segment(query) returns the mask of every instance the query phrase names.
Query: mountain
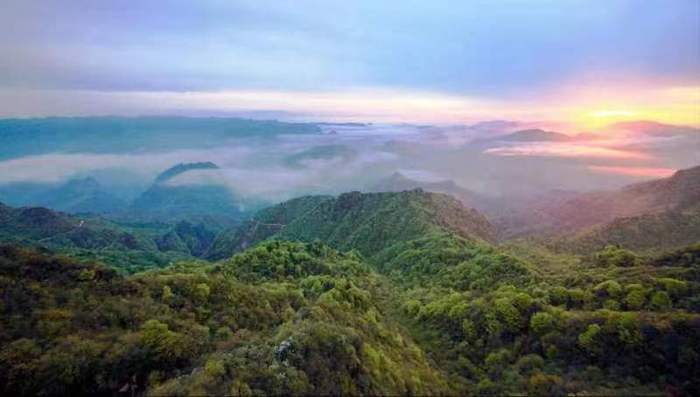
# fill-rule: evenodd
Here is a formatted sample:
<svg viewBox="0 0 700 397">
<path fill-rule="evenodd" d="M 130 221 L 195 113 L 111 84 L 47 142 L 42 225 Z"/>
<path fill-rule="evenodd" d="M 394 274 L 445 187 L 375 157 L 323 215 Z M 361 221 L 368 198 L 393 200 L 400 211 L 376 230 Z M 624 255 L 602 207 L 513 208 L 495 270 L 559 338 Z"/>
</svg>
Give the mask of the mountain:
<svg viewBox="0 0 700 397">
<path fill-rule="evenodd" d="M 565 142 L 574 140 L 575 138 L 561 133 L 534 128 L 535 129 L 526 129 L 513 132 L 482 137 L 478 137 L 471 142 L 472 145 L 487 146 L 493 144 L 508 142 L 520 143 L 527 142 Z"/>
<path fill-rule="evenodd" d="M 464 205 L 478 210 L 483 211 L 490 207 L 490 199 L 460 186 L 451 180 L 431 181 L 418 181 L 407 177 L 399 172 L 395 172 L 387 178 L 381 180 L 373 185 L 367 190 L 370 192 L 398 192 L 410 190 L 421 189 L 428 192 L 443 193 L 450 195 L 461 201 Z"/>
<path fill-rule="evenodd" d="M 255 204 L 241 202 L 226 186 L 210 183 L 205 181 L 187 184 L 172 184 L 173 179 L 194 170 L 215 170 L 219 168 L 216 164 L 209 162 L 185 163 L 178 164 L 164 171 L 156 177 L 152 186 L 134 200 L 127 211 L 122 216 L 126 219 L 147 220 L 172 223 L 183 221 L 194 223 L 206 223 L 215 231 L 238 223 L 249 216 L 251 212 L 247 207 Z"/>
<path fill-rule="evenodd" d="M 358 153 L 353 149 L 346 145 L 322 145 L 307 149 L 289 156 L 285 159 L 285 163 L 290 167 L 295 168 L 306 168 L 308 164 L 317 161 L 324 161 L 328 162 L 334 160 L 342 162 L 347 162 L 357 157 Z"/>
<path fill-rule="evenodd" d="M 156 248 L 153 242 L 146 239 L 140 238 L 109 222 L 98 218 L 73 216 L 41 207 L 35 207 L 13 208 L 0 204 L 0 239 L 4 241 L 20 242 L 52 248 L 63 249 L 67 248 L 96 249 L 108 248 L 128 250 L 147 250 Z"/>
<path fill-rule="evenodd" d="M 307 241 L 319 240 L 341 250 L 357 249 L 361 254 L 371 257 L 394 245 L 436 233 L 450 233 L 471 241 L 494 241 L 494 232 L 490 223 L 475 210 L 466 208 L 457 200 L 445 194 L 427 192 L 419 190 L 401 192 L 369 193 L 352 192 L 342 194 L 336 198 L 303 198 L 291 203 L 283 203 L 262 214 L 260 219 L 280 221 L 264 225 L 269 229 L 262 233 L 258 231 L 259 223 L 255 221 L 244 225 L 234 233 L 234 237 L 221 237 L 228 241 L 228 245 L 219 244 L 214 257 L 222 257 L 267 238 Z"/>
<path fill-rule="evenodd" d="M 63 184 L 14 183 L 0 186 L 0 200 L 16 206 L 40 206 L 50 208 L 54 210 L 72 213 L 82 213 L 105 214 L 119 212 L 126 208 L 127 203 L 114 195 L 106 191 L 96 179 L 92 177 L 70 179 Z"/>
<path fill-rule="evenodd" d="M 217 147 L 221 142 L 235 138 L 257 137 L 264 138 L 287 134 L 320 134 L 321 130 L 318 125 L 311 123 L 294 123 L 271 120 L 258 120 L 224 117 L 143 116 L 145 117 L 60 117 L 5 119 L 0 119 L 0 160 L 32 155 L 61 152 L 66 153 L 127 153 L 137 151 L 155 151 Z"/>
<path fill-rule="evenodd" d="M 206 255 L 208 259 L 216 260 L 226 258 L 274 235 L 285 225 L 289 224 L 312 210 L 325 201 L 332 200 L 333 196 L 307 196 L 289 200 L 274 206 L 260 210 L 251 218 L 238 227 L 234 227 L 219 234 Z"/>
<path fill-rule="evenodd" d="M 39 205 L 65 212 L 72 213 L 87 213 L 104 214 L 117 212 L 124 209 L 127 204 L 122 200 L 104 190 L 97 180 L 91 177 L 87 177 L 80 179 L 73 179 L 45 194 L 45 199 L 40 201 Z"/>
<path fill-rule="evenodd" d="M 700 165 L 692 168 L 678 171 L 671 177 L 630 185 L 618 190 L 592 192 L 540 200 L 525 206 L 513 214 L 508 214 L 497 222 L 503 225 L 505 235 L 513 235 L 513 230 L 519 230 L 519 234 L 543 233 L 548 234 L 574 233 L 590 227 L 602 225 L 618 219 L 669 212 L 683 213 L 683 210 L 700 202 Z"/>
<path fill-rule="evenodd" d="M 700 129 L 687 126 L 666 124 L 650 121 L 630 121 L 616 123 L 606 128 L 606 130 L 615 131 L 623 131 L 642 134 L 651 136 L 666 137 L 679 135 L 696 134 L 700 132 Z"/>
<path fill-rule="evenodd" d="M 557 245 L 561 248 L 582 253 L 600 249 L 612 244 L 636 251 L 651 251 L 668 250 L 678 248 L 700 242 L 700 202 L 694 206 L 677 211 L 673 210 L 630 217 L 618 218 L 609 223 L 596 227 L 560 241 Z"/>
<path fill-rule="evenodd" d="M 457 395 L 432 359 L 382 305 L 389 289 L 377 283 L 376 275 L 354 255 L 340 253 L 318 244 L 283 243 L 273 242 L 237 256 L 219 266 L 189 264 L 125 277 L 106 267 L 42 254 L 15 247 L 0 246 L 0 286 L 2 290 L 0 325 L 0 392 L 4 395 L 214 395 Z"/>
<path fill-rule="evenodd" d="M 357 251 L 341 253 L 319 242 L 265 241 L 216 264 L 192 261 L 126 276 L 102 265 L 0 244 L 0 392 L 4 395 L 106 395 L 130 392 L 152 395 L 630 395 L 697 394 L 700 338 L 698 248 L 697 244 L 647 260 L 613 246 L 572 261 L 561 256 L 532 256 L 532 261 L 521 260 L 495 247 L 457 237 L 458 227 L 427 227 L 424 234 L 408 242 L 402 239 L 379 253 L 394 265 L 386 267 L 362 259 Z M 415 191 L 366 195 L 355 193 L 323 200 L 311 212 L 328 218 L 317 218 L 316 230 L 352 222 L 349 216 L 386 233 L 395 216 L 419 216 L 416 222 L 424 221 L 415 207 L 436 206 L 424 201 L 445 201 L 448 196 Z M 382 207 L 373 223 L 360 218 Z M 367 240 L 357 239 L 355 249 L 365 249 Z M 395 226 L 411 226 L 402 221 Z"/>
<path fill-rule="evenodd" d="M 179 221 L 172 229 L 155 240 L 157 246 L 160 251 L 177 251 L 197 257 L 201 257 L 207 253 L 214 241 L 216 233 L 209 228 L 202 224 L 195 225 L 185 221 Z"/>
<path fill-rule="evenodd" d="M 214 241 L 215 233 L 203 225 L 196 225 L 183 221 L 175 225 L 138 223 L 134 224 L 120 224 L 92 215 L 72 215 L 40 207 L 13 208 L 0 203 L 0 243 L 20 244 L 60 253 L 87 260 L 97 260 L 110 265 L 122 271 L 131 273 L 164 266 L 179 260 L 188 259 L 204 255 Z"/>
<path fill-rule="evenodd" d="M 524 142 L 562 142 L 571 141 L 573 138 L 565 134 L 537 129 L 527 129 L 518 131 L 508 134 L 499 136 L 491 139 L 497 141 Z"/>
<path fill-rule="evenodd" d="M 216 169 L 220 169 L 217 165 L 211 162 L 197 162 L 193 163 L 180 163 L 164 171 L 157 176 L 154 183 L 158 184 L 167 182 L 177 176 L 191 170 L 199 170 Z"/>
<path fill-rule="evenodd" d="M 484 121 L 480 122 L 467 126 L 467 128 L 481 132 L 483 134 L 493 135 L 494 134 L 501 134 L 517 130 L 518 128 L 522 128 L 522 123 L 520 122 L 505 120 L 492 120 L 488 121 Z"/>
</svg>

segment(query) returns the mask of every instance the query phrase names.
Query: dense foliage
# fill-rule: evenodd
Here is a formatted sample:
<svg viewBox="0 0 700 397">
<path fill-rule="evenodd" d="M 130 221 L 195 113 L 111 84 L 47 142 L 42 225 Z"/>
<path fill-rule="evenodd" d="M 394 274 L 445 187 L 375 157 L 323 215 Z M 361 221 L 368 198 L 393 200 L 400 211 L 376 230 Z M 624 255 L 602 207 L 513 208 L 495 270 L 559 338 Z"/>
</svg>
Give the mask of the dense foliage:
<svg viewBox="0 0 700 397">
<path fill-rule="evenodd" d="M 210 228 L 200 224 L 192 224 L 186 221 L 170 224 L 141 222 L 137 223 L 116 223 L 91 215 L 70 215 L 40 207 L 14 208 L 0 204 L 0 242 L 18 244 L 35 247 L 53 252 L 58 252 L 93 261 L 99 261 L 112 266 L 123 272 L 129 273 L 167 266 L 174 262 L 204 255 L 214 240 L 215 234 Z"/>
<path fill-rule="evenodd" d="M 330 196 L 305 196 L 287 201 L 261 210 L 248 220 L 238 227 L 231 228 L 218 235 L 207 254 L 207 258 L 216 260 L 226 258 L 274 235 L 283 227 L 317 207 L 321 203 L 333 198 Z"/>
<path fill-rule="evenodd" d="M 215 238 L 207 230 L 182 222 L 167 233 L 149 235 L 152 244 L 168 253 L 211 255 L 225 260 L 215 263 L 187 259 L 163 268 L 125 276 L 111 268 L 90 263 L 94 251 L 68 251 L 73 257 L 62 258 L 8 246 L 0 249 L 0 383 L 8 394 L 109 394 L 117 391 L 161 395 L 349 394 L 354 395 L 564 395 L 573 393 L 586 395 L 700 394 L 700 245 L 695 244 L 665 252 L 634 251 L 613 243 L 581 253 L 549 250 L 547 242 L 523 239 L 494 246 L 489 223 L 448 196 L 415 190 L 407 192 L 304 197 L 263 210 L 237 230 L 221 234 L 208 252 L 201 240 Z M 63 219 L 67 226 L 41 211 L 43 222 L 15 227 L 35 239 L 51 228 L 66 227 L 68 237 L 75 231 L 74 218 Z M 128 260 L 139 261 L 140 253 L 111 245 L 96 252 L 103 256 L 115 251 L 135 255 Z M 18 214 L 8 209 L 7 220 Z"/>
<path fill-rule="evenodd" d="M 437 352 L 436 359 L 451 375 L 452 381 L 480 394 L 515 394 L 525 391 L 534 394 L 559 395 L 582 392 L 606 395 L 652 393 L 673 390 L 687 394 L 698 394 L 700 386 L 695 375 L 700 369 L 698 346 L 700 341 L 700 263 L 694 253 L 698 249 L 690 246 L 688 253 L 674 253 L 672 258 L 685 258 L 690 262 L 670 261 L 666 257 L 648 260 L 612 246 L 570 266 L 557 269 L 542 269 L 547 263 L 532 265 L 498 253 L 474 249 L 455 256 L 454 242 L 449 240 L 441 245 L 436 240 L 424 246 L 431 251 L 424 256 L 417 253 L 397 260 L 405 264 L 416 263 L 422 270 L 428 256 L 444 266 L 428 266 L 430 277 L 407 279 L 403 271 L 396 273 L 394 278 L 401 287 L 401 311 L 413 333 L 427 350 Z"/>
<path fill-rule="evenodd" d="M 313 241 L 318 239 L 340 250 L 356 249 L 370 259 L 395 244 L 419 238 L 431 233 L 449 232 L 473 241 L 489 241 L 493 239 L 493 230 L 488 221 L 476 211 L 465 207 L 453 197 L 443 194 L 426 192 L 417 189 L 398 193 L 367 193 L 353 192 L 342 194 L 336 198 L 321 196 L 302 197 L 270 208 L 262 212 L 262 217 L 254 219 L 227 237 L 221 236 L 217 249 L 218 255 L 235 252 L 268 238 L 287 240 Z"/>
<path fill-rule="evenodd" d="M 385 314 L 382 305 L 386 292 L 381 280 L 354 255 L 342 255 L 322 245 L 274 242 L 257 247 L 218 266 L 182 265 L 125 278 L 108 269 L 4 246 L 0 251 L 1 332 L 0 379 L 5 394 L 88 394 L 135 390 L 155 395 L 213 394 L 217 395 L 284 394 L 391 394 L 435 395 L 448 392 L 446 380 L 409 336 Z"/>
</svg>

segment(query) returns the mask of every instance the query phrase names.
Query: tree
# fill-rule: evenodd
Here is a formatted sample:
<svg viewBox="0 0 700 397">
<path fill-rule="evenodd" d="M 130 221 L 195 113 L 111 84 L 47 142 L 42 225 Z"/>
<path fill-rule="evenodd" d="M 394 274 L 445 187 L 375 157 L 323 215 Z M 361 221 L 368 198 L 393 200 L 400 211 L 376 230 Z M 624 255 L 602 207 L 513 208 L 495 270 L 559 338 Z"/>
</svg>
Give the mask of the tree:
<svg viewBox="0 0 700 397">
<path fill-rule="evenodd" d="M 672 307 L 672 303 L 670 298 L 668 294 L 664 291 L 657 291 L 652 295 L 651 302 L 651 307 L 656 310 L 662 311 L 670 309 Z"/>
<path fill-rule="evenodd" d="M 531 317 L 530 322 L 530 328 L 538 335 L 543 335 L 550 331 L 553 328 L 555 321 L 554 317 L 549 314 L 545 312 L 537 312 Z"/>
<path fill-rule="evenodd" d="M 592 354 L 598 354 L 601 352 L 601 348 L 599 340 L 599 335 L 601 331 L 601 327 L 597 324 L 590 324 L 584 332 L 579 335 L 578 340 L 579 345 L 587 351 Z"/>
<path fill-rule="evenodd" d="M 643 308 L 646 302 L 647 291 L 639 284 L 635 284 L 629 287 L 629 291 L 625 298 L 625 303 L 628 309 L 633 310 L 639 310 Z"/>
</svg>

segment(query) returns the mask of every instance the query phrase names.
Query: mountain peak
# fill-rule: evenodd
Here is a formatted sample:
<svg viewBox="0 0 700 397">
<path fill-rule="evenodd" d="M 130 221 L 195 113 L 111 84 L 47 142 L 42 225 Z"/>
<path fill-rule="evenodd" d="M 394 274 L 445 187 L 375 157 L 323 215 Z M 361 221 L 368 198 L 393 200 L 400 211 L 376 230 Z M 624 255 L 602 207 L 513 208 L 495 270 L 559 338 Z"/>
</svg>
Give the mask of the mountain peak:
<svg viewBox="0 0 700 397">
<path fill-rule="evenodd" d="M 517 141 L 522 142 L 533 141 L 568 141 L 572 139 L 570 136 L 561 133 L 539 129 L 527 129 L 518 131 L 502 136 L 495 138 L 496 140 L 503 141 Z"/>
<path fill-rule="evenodd" d="M 633 121 L 621 122 L 613 124 L 607 129 L 612 130 L 621 130 L 634 133 L 638 133 L 653 136 L 666 136 L 683 135 L 691 133 L 698 133 L 699 129 L 694 127 L 661 123 L 653 121 L 638 120 L 640 121 Z"/>
<path fill-rule="evenodd" d="M 186 172 L 191 170 L 204 169 L 220 169 L 215 163 L 211 162 L 194 162 L 192 163 L 180 163 L 164 171 L 156 177 L 155 182 L 157 184 L 166 182 L 179 175 Z"/>
<path fill-rule="evenodd" d="M 92 189 L 96 190 L 100 188 L 100 184 L 94 177 L 88 176 L 89 177 L 71 179 L 66 182 L 64 186 L 65 188 L 80 189 L 85 189 L 83 190 Z"/>
<path fill-rule="evenodd" d="M 344 193 L 335 198 L 327 197 L 309 196 L 285 202 L 262 211 L 223 241 L 214 256 L 218 259 L 270 237 L 290 240 L 309 241 L 319 240 L 341 250 L 356 249 L 370 258 L 396 243 L 417 239 L 428 233 L 453 233 L 466 240 L 475 241 L 492 241 L 494 234 L 492 225 L 477 211 L 464 207 L 461 202 L 451 196 L 441 193 L 426 192 L 420 189 L 398 192 L 362 193 L 357 191 Z M 262 233 L 263 229 L 270 232 Z"/>
</svg>

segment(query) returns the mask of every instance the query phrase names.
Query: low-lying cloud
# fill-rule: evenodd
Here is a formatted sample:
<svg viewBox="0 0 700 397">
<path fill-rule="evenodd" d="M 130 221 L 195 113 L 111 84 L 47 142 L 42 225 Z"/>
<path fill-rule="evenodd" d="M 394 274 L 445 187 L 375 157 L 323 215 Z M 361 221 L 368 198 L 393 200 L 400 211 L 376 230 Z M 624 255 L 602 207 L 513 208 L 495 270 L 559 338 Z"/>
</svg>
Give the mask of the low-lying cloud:
<svg viewBox="0 0 700 397">
<path fill-rule="evenodd" d="M 18 182 L 47 183 L 56 184 L 78 176 L 120 174 L 132 179 L 135 186 L 148 186 L 161 171 L 180 163 L 212 161 L 220 168 L 213 170 L 192 170 L 179 175 L 167 183 L 175 185 L 206 184 L 224 185 L 240 197 L 278 201 L 305 194 L 318 193 L 332 194 L 368 187 L 398 171 L 406 177 L 421 182 L 452 180 L 464 187 L 482 193 L 500 195 L 533 193 L 551 189 L 587 190 L 614 187 L 644 178 L 666 176 L 674 170 L 700 164 L 697 148 L 700 136 L 602 136 L 563 142 L 509 142 L 477 139 L 506 133 L 522 124 L 505 122 L 493 122 L 470 126 L 358 125 L 322 125 L 322 134 L 284 135 L 262 139 L 253 137 L 222 142 L 217 148 L 163 151 L 151 150 L 131 154 L 57 153 L 19 157 L 0 162 L 0 185 Z"/>
</svg>

